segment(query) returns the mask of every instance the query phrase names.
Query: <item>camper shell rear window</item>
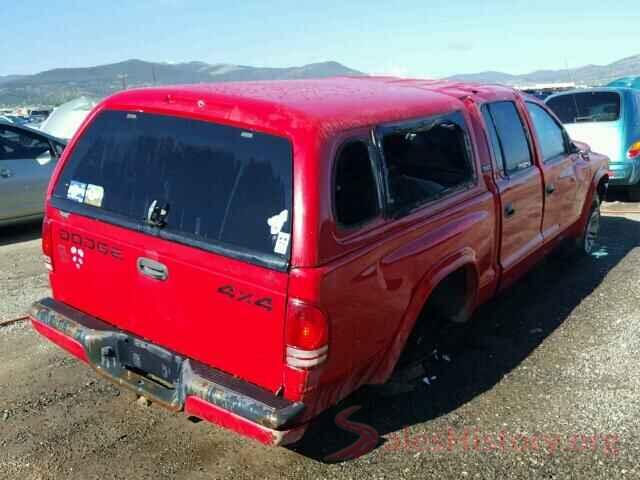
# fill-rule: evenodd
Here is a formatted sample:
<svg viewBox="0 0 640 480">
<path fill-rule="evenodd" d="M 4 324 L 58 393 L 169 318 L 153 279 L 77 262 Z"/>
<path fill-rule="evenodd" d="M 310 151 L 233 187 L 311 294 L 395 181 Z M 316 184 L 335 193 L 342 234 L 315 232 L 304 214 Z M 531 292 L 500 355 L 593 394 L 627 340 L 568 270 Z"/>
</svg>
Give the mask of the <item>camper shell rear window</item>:
<svg viewBox="0 0 640 480">
<path fill-rule="evenodd" d="M 280 270 L 289 267 L 292 212 L 292 147 L 288 139 L 254 131 L 192 119 L 136 112 L 105 110 L 98 114 L 80 138 L 64 167 L 53 194 L 54 206 L 153 235 Z"/>
</svg>

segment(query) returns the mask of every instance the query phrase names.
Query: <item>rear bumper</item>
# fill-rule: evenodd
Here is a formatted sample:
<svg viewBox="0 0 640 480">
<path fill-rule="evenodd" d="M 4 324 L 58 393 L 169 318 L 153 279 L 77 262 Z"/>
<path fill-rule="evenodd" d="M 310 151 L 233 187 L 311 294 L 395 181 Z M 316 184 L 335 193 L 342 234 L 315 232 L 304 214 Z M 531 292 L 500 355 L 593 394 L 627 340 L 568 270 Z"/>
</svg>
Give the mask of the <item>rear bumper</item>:
<svg viewBox="0 0 640 480">
<path fill-rule="evenodd" d="M 293 442 L 299 439 L 305 431 L 305 426 L 295 426 L 295 422 L 302 414 L 305 406 L 299 402 L 292 402 L 276 395 L 269 391 L 135 337 L 53 299 L 47 298 L 33 304 L 30 311 L 33 326 L 38 332 L 92 367 L 102 376 L 174 411 L 181 411 L 228 428 L 266 444 L 279 445 Z"/>
<path fill-rule="evenodd" d="M 640 181 L 640 158 L 632 160 L 629 160 L 621 162 L 610 162 L 609 170 L 612 176 L 608 184 L 613 187 L 620 186 L 630 186 L 638 184 Z"/>
</svg>

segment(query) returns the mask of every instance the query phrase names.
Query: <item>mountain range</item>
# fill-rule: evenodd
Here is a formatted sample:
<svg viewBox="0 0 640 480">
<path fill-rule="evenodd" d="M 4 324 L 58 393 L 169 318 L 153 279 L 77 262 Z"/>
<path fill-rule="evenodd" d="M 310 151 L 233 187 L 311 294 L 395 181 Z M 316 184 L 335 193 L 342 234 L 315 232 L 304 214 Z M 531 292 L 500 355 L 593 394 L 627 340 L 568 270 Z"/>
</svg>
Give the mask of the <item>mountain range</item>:
<svg viewBox="0 0 640 480">
<path fill-rule="evenodd" d="M 498 83 L 516 86 L 527 86 L 535 84 L 546 83 L 573 82 L 579 85 L 595 86 L 605 84 L 617 78 L 628 76 L 640 76 L 640 55 L 635 55 L 617 61 L 607 65 L 589 65 L 571 69 L 551 70 L 541 70 L 522 75 L 512 75 L 507 73 L 492 71 L 488 71 L 477 73 L 455 75 L 448 78 L 452 80 L 479 82 L 484 83 Z"/>
<path fill-rule="evenodd" d="M 63 68 L 50 70 L 32 75 L 15 75 L 0 77 L 0 105 L 28 105 L 38 104 L 55 105 L 83 95 L 101 98 L 124 88 L 171 84 L 259 80 L 318 78 L 336 76 L 355 76 L 364 74 L 333 61 L 310 64 L 298 67 L 280 68 L 265 68 L 228 64 L 209 64 L 202 62 L 172 63 L 156 63 L 134 59 L 112 64 L 83 68 Z"/>
<path fill-rule="evenodd" d="M 62 68 L 50 70 L 31 75 L 18 75 L 0 76 L 0 105 L 14 106 L 21 105 L 56 105 L 83 95 L 100 98 L 125 88 L 170 84 L 257 80 L 316 78 L 342 75 L 357 76 L 366 74 L 333 61 L 310 64 L 298 67 L 280 68 L 266 68 L 229 64 L 209 64 L 204 62 L 168 63 L 149 62 L 135 59 L 112 64 L 83 68 Z M 486 83 L 500 83 L 515 86 L 526 86 L 543 83 L 573 82 L 579 85 L 600 85 L 623 76 L 640 76 L 640 54 L 605 65 L 589 65 L 577 68 L 560 70 L 541 70 L 522 75 L 493 71 L 455 75 L 447 78 L 453 80 Z"/>
</svg>

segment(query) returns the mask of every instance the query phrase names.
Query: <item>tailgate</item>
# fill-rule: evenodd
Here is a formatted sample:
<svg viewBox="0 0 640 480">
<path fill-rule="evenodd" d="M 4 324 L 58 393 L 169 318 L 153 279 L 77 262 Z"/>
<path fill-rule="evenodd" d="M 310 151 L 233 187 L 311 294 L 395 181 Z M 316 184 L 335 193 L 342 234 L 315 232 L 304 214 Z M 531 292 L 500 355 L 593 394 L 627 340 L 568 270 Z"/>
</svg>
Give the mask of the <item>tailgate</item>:
<svg viewBox="0 0 640 480">
<path fill-rule="evenodd" d="M 55 246 L 53 260 L 55 267 L 51 280 L 54 297 L 60 301 L 147 340 L 275 391 L 281 386 L 284 343 L 283 335 L 288 275 L 221 256 L 71 214 L 63 223 L 52 221 L 51 225 Z M 139 267 L 140 259 L 147 259 L 166 268 L 166 278 L 161 281 Z"/>
<path fill-rule="evenodd" d="M 52 286 L 55 299 L 148 341 L 274 391 L 282 385 L 285 307 L 287 298 L 291 199 L 291 147 L 287 139 L 212 123 L 136 112 L 104 111 L 94 119 L 66 159 L 48 208 L 53 246 Z"/>
</svg>

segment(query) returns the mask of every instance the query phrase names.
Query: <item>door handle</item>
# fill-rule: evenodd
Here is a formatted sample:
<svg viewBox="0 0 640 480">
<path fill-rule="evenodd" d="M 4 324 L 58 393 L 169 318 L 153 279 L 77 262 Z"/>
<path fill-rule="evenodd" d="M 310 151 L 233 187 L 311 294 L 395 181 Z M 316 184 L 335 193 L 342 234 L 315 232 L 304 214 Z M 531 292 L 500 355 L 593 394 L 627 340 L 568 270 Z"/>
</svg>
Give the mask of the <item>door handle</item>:
<svg viewBox="0 0 640 480">
<path fill-rule="evenodd" d="M 3 178 L 8 178 L 12 176 L 13 176 L 13 172 L 9 169 L 5 168 L 1 168 L 3 169 L 0 169 L 0 177 Z"/>
<path fill-rule="evenodd" d="M 153 260 L 144 257 L 140 257 L 137 261 L 137 268 L 139 272 L 143 275 L 147 276 L 156 280 L 165 281 L 168 277 L 168 271 L 167 267 L 163 264 Z"/>
<path fill-rule="evenodd" d="M 510 217 L 514 215 L 516 211 L 512 203 L 510 203 L 505 206 L 504 211 L 506 217 Z"/>
<path fill-rule="evenodd" d="M 548 184 L 545 190 L 548 195 L 552 194 L 555 192 L 556 188 L 554 184 Z"/>
</svg>

